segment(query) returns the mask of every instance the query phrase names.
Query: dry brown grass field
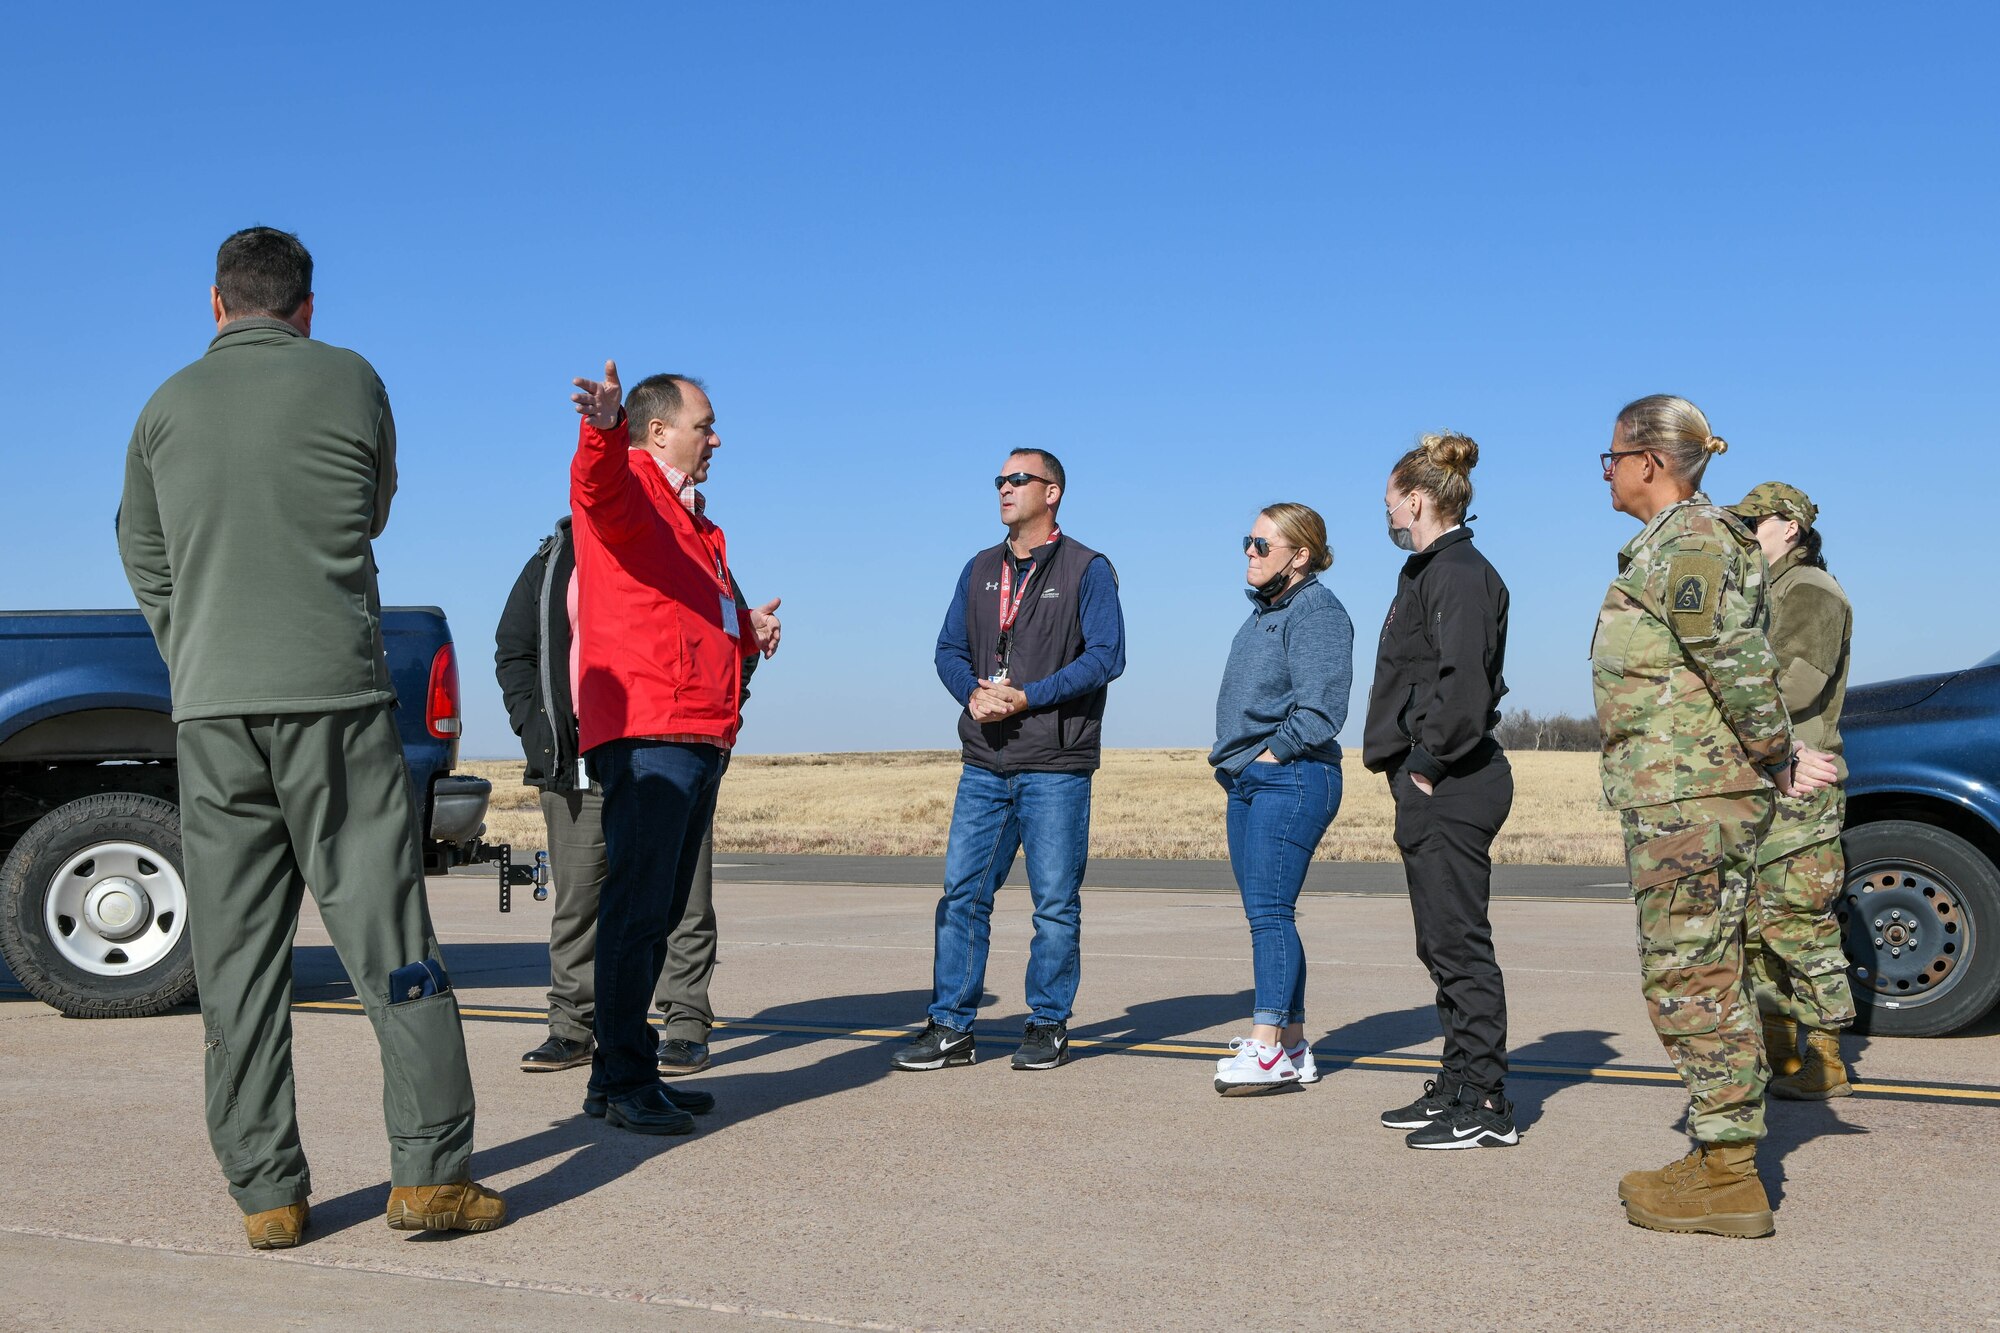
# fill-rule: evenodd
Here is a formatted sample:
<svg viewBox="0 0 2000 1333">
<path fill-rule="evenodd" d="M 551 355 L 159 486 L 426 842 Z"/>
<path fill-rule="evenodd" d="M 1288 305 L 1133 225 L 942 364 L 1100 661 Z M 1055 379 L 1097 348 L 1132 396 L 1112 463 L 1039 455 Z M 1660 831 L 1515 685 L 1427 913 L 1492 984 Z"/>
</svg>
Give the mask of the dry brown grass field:
<svg viewBox="0 0 2000 1333">
<path fill-rule="evenodd" d="M 722 786 L 715 831 L 722 851 L 870 855 L 943 855 L 959 764 L 956 750 L 736 757 Z M 1226 859 L 1222 795 L 1201 750 L 1108 750 L 1094 786 L 1091 855 L 1104 858 Z M 1623 855 L 1616 818 L 1602 807 L 1595 754 L 1527 752 L 1510 755 L 1517 785 L 1513 812 L 1495 847 L 1496 861 L 1519 864 L 1620 864 Z M 1392 810 L 1385 783 L 1349 756 L 1342 806 L 1317 855 L 1324 860 L 1385 861 L 1399 859 L 1391 836 Z M 459 768 L 491 779 L 495 787 L 487 837 L 526 848 L 544 845 L 536 792 L 520 784 L 521 762 L 467 761 Z"/>
</svg>

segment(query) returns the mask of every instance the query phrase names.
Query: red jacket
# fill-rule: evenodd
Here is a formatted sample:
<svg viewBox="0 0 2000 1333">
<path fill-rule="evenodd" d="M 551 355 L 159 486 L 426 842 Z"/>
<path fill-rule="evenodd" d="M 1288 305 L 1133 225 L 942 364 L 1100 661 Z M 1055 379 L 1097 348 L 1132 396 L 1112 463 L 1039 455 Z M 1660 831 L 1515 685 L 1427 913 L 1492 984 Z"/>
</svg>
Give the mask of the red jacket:
<svg viewBox="0 0 2000 1333">
<path fill-rule="evenodd" d="M 738 610 L 731 592 L 724 535 L 716 524 L 694 514 L 673 494 L 661 469 L 649 454 L 629 447 L 627 423 L 622 419 L 606 432 L 583 421 L 570 477 L 578 588 L 579 687 L 577 701 L 582 750 L 624 737 L 700 736 L 726 748 L 734 745 L 739 725 L 741 660 L 756 649 L 748 614 Z M 737 632 L 725 629 L 725 613 Z"/>
</svg>

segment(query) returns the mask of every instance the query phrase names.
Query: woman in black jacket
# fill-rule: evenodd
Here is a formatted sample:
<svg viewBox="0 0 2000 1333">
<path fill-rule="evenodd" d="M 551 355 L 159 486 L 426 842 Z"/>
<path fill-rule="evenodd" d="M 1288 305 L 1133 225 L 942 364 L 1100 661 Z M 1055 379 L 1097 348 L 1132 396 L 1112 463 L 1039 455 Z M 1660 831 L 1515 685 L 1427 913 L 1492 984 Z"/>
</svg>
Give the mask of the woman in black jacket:
<svg viewBox="0 0 2000 1333">
<path fill-rule="evenodd" d="M 1504 988 L 1488 917 L 1491 845 L 1512 807 L 1512 769 L 1492 734 L 1500 719 L 1509 599 L 1505 583 L 1473 545 L 1464 521 L 1473 491 L 1469 476 L 1479 449 L 1469 437 L 1448 433 L 1424 436 L 1393 468 L 1384 497 L 1390 538 L 1410 552 L 1382 630 L 1364 735 L 1363 762 L 1369 770 L 1387 774 L 1395 804 L 1395 839 L 1403 854 L 1420 958 L 1432 975 L 1445 1042 L 1441 1074 L 1414 1103 L 1382 1114 L 1383 1126 L 1409 1130 L 1410 1147 L 1440 1149 L 1513 1145 L 1519 1138 L 1504 1090 L 1506 1029 Z"/>
</svg>

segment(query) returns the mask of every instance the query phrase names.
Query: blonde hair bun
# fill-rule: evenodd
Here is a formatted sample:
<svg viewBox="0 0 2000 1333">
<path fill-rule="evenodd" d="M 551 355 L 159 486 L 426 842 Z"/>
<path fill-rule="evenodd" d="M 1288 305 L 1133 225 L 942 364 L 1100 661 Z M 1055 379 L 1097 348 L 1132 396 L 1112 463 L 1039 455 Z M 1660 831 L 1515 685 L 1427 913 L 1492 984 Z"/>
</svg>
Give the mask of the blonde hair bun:
<svg viewBox="0 0 2000 1333">
<path fill-rule="evenodd" d="M 1729 446 L 1726 440 L 1718 436 L 1710 435 L 1704 443 L 1704 448 L 1707 453 L 1714 455 L 1719 455 L 1727 452 Z"/>
<path fill-rule="evenodd" d="M 1432 463 L 1447 472 L 1465 477 L 1477 463 L 1479 456 L 1478 444 L 1469 437 L 1453 432 L 1426 435 L 1422 438 L 1420 446 L 1424 454 Z"/>
</svg>

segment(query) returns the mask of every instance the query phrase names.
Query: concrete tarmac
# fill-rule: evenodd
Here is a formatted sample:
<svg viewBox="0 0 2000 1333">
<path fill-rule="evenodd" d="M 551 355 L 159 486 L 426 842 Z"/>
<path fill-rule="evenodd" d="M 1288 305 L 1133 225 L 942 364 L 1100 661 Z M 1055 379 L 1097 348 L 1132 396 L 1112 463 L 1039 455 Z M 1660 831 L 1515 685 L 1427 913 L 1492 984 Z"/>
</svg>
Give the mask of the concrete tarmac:
<svg viewBox="0 0 2000 1333">
<path fill-rule="evenodd" d="M 1390 895 L 1314 896 L 1300 911 L 1311 970 L 1308 1027 L 1329 1077 L 1313 1088 L 1261 1099 L 1219 1099 L 1208 1083 L 1224 1040 L 1245 1030 L 1250 999 L 1248 934 L 1234 893 L 1136 888 L 1086 892 L 1084 974 L 1068 1067 L 1018 1074 L 1005 1061 L 1020 1027 L 1029 917 L 1021 894 L 1000 900 L 976 1066 L 921 1075 L 890 1072 L 894 1033 L 920 1024 L 929 986 L 933 885 L 744 882 L 722 875 L 715 1067 L 685 1083 L 713 1091 L 720 1107 L 689 1139 L 641 1139 L 579 1115 L 585 1073 L 521 1074 L 517 1057 L 542 1038 L 548 906 L 517 890 L 512 914 L 496 914 L 489 879 L 433 879 L 433 907 L 461 1001 L 481 1106 L 475 1174 L 508 1194 L 515 1220 L 488 1236 L 406 1236 L 382 1225 L 387 1186 L 376 1047 L 315 918 L 300 929 L 295 1030 L 302 1128 L 317 1185 L 308 1244 L 279 1256 L 250 1253 L 202 1131 L 201 1025 L 192 1011 L 146 1020 L 75 1022 L 0 988 L 0 1268 L 8 1274 L 0 1328 L 746 1329 L 791 1324 L 887 1329 L 1796 1327 L 1837 1322 L 1921 1328 L 2000 1327 L 2000 1273 L 1988 1220 L 2000 1183 L 2000 1022 L 1948 1040 L 1851 1040 L 1862 1095 L 1825 1105 L 1775 1103 L 1760 1168 L 1778 1211 L 1778 1235 L 1762 1242 L 1656 1234 L 1628 1226 L 1614 1195 L 1619 1174 L 1679 1156 L 1684 1095 L 1647 1023 L 1638 990 L 1630 907 L 1614 900 L 1500 899 L 1492 911 L 1510 996 L 1518 1148 L 1446 1153 L 1411 1152 L 1375 1116 L 1417 1094 L 1441 1044 L 1428 979 L 1415 961 L 1407 905 Z"/>
</svg>

